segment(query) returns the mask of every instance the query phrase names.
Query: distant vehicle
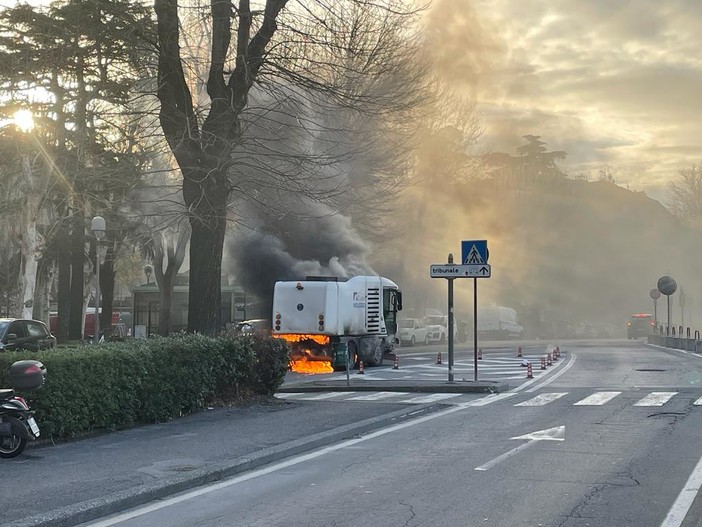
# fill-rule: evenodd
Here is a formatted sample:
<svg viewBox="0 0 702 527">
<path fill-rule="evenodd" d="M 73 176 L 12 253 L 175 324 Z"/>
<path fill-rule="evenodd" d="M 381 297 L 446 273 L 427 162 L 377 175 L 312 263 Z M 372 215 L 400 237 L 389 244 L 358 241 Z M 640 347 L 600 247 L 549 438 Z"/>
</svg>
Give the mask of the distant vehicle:
<svg viewBox="0 0 702 527">
<path fill-rule="evenodd" d="M 427 328 L 427 338 L 430 343 L 443 343 L 446 341 L 448 333 L 448 321 L 449 323 L 448 315 L 426 315 L 423 320 Z M 455 340 L 458 333 L 458 327 L 454 319 L 453 332 Z"/>
<path fill-rule="evenodd" d="M 636 339 L 642 337 L 646 337 L 654 331 L 655 322 L 651 314 L 641 313 L 632 315 L 627 323 L 627 333 L 628 339 Z"/>
<path fill-rule="evenodd" d="M 421 319 L 410 318 L 408 319 L 401 319 L 398 324 L 399 328 L 399 336 L 400 344 L 408 344 L 413 346 L 417 343 L 428 344 L 428 330 L 427 328 Z"/>
<path fill-rule="evenodd" d="M 270 333 L 272 327 L 270 319 L 250 319 L 238 323 L 234 329 L 235 334 L 240 335 L 246 335 L 261 332 Z"/>
<path fill-rule="evenodd" d="M 479 337 L 489 339 L 507 339 L 512 338 L 519 339 L 523 337 L 524 329 L 517 317 L 516 311 L 511 308 L 503 306 L 491 306 L 478 309 L 478 333 Z"/>
<path fill-rule="evenodd" d="M 32 351 L 36 351 L 55 348 L 57 344 L 56 338 L 52 335 L 47 327 L 43 322 L 29 319 L 20 319 L 4 318 L 0 320 L 0 351 L 28 350 Z"/>
</svg>

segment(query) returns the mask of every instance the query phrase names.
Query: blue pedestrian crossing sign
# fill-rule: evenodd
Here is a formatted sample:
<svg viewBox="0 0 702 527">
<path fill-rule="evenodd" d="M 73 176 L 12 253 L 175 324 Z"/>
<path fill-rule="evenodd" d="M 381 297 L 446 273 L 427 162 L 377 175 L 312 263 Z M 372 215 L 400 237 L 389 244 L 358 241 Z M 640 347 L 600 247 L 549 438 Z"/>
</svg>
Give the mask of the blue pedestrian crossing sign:
<svg viewBox="0 0 702 527">
<path fill-rule="evenodd" d="M 488 263 L 489 253 L 487 246 L 487 240 L 465 240 L 461 242 L 462 256 L 461 263 L 465 265 L 475 265 L 486 264 Z"/>
</svg>

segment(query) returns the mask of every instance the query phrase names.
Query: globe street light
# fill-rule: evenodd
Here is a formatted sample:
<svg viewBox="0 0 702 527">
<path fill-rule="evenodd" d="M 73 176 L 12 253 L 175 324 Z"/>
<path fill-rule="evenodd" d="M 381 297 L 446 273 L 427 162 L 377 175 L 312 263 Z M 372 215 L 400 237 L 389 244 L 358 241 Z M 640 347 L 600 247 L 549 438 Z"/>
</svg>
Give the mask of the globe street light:
<svg viewBox="0 0 702 527">
<path fill-rule="evenodd" d="M 104 218 L 99 216 L 92 217 L 91 225 L 91 229 L 95 236 L 97 241 L 96 246 L 96 298 L 95 321 L 95 332 L 94 341 L 99 343 L 100 335 L 100 248 L 101 242 L 104 237 L 106 229 L 106 224 Z"/>
</svg>

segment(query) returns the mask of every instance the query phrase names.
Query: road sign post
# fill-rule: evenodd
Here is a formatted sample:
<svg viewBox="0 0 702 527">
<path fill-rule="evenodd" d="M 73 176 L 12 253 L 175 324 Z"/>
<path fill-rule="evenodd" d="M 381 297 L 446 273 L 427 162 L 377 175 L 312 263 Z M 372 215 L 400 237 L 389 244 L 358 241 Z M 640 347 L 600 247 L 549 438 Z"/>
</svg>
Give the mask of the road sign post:
<svg viewBox="0 0 702 527">
<path fill-rule="evenodd" d="M 448 280 L 448 353 L 449 359 L 448 382 L 454 383 L 454 305 L 453 282 L 455 278 L 474 278 L 474 381 L 478 381 L 478 348 L 477 325 L 477 278 L 489 278 L 491 274 L 491 266 L 487 263 L 489 255 L 487 247 L 487 240 L 462 241 L 462 253 L 461 264 L 454 264 L 453 254 L 448 254 L 448 264 L 434 264 L 430 266 L 430 278 L 443 278 Z"/>
</svg>

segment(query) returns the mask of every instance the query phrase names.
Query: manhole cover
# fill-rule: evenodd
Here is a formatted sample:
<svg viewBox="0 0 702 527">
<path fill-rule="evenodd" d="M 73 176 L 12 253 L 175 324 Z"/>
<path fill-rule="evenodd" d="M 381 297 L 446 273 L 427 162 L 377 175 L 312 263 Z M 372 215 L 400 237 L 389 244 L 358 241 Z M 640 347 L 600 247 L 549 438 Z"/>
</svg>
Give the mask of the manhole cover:
<svg viewBox="0 0 702 527">
<path fill-rule="evenodd" d="M 663 372 L 668 371 L 664 369 L 646 368 L 638 368 L 640 369 L 636 369 L 636 371 L 645 372 Z"/>
</svg>

